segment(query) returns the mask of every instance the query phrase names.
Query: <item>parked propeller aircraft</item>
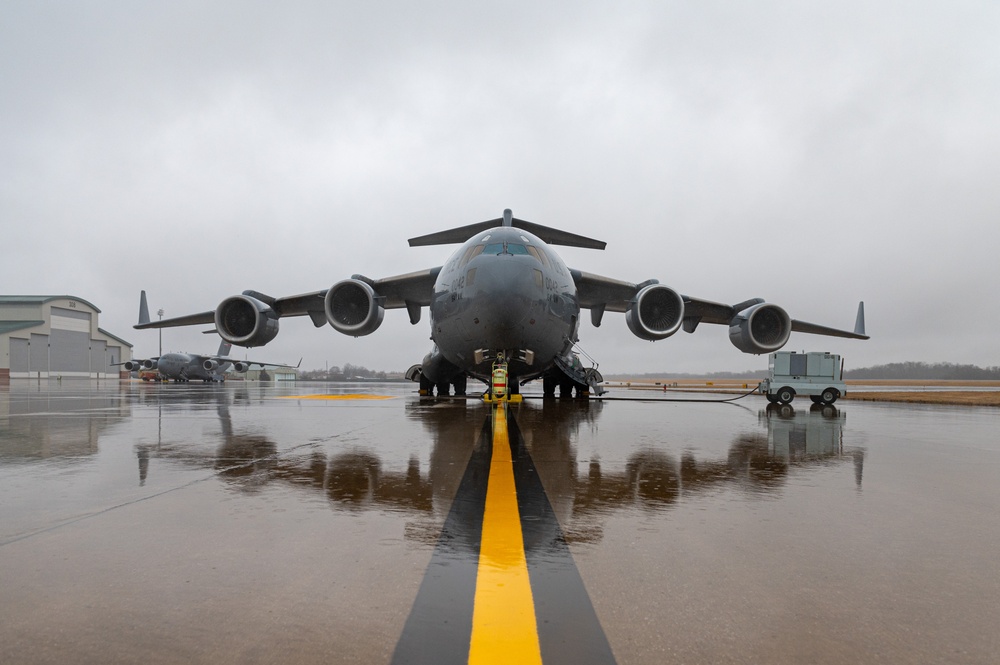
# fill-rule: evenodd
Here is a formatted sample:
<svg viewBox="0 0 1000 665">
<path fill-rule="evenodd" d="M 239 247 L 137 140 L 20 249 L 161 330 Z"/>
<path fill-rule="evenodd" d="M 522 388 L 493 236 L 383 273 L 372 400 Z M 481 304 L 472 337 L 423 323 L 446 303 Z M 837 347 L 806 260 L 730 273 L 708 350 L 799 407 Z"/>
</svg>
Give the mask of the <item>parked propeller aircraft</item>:
<svg viewBox="0 0 1000 665">
<path fill-rule="evenodd" d="M 225 374 L 230 368 L 239 373 L 244 373 L 255 366 L 264 367 L 292 368 L 290 365 L 231 359 L 227 357 L 233 345 L 224 338 L 216 355 L 203 355 L 172 352 L 148 359 L 127 361 L 121 364 L 126 371 L 151 370 L 156 369 L 162 378 L 182 382 L 201 380 L 207 382 L 221 382 L 225 380 Z M 141 291 L 138 328 L 150 322 L 145 291 Z"/>
<path fill-rule="evenodd" d="M 421 393 L 466 393 L 467 376 L 489 383 L 493 362 L 502 355 L 509 363 L 509 391 L 517 392 L 519 384 L 542 376 L 545 395 L 559 391 L 597 389 L 602 379 L 596 368 L 583 369 L 573 349 L 578 337 L 581 309 L 589 309 L 592 325 L 600 326 L 606 311 L 625 313 L 626 326 L 639 338 L 652 341 L 664 339 L 682 329 L 692 334 L 700 323 L 728 325 L 730 342 L 747 354 L 765 354 L 784 347 L 792 331 L 865 340 L 863 302 L 859 306 L 854 332 L 793 320 L 784 309 L 757 297 L 731 306 L 683 295 L 653 279 L 636 284 L 568 268 L 551 246 L 559 245 L 603 250 L 607 243 L 515 218 L 508 208 L 503 217 L 410 239 L 410 247 L 462 243 L 443 266 L 376 280 L 357 274 L 323 290 L 277 298 L 250 290 L 223 300 L 215 310 L 134 326 L 139 329 L 209 324 L 229 343 L 246 347 L 262 346 L 276 337 L 281 317 L 309 316 L 316 328 L 328 323 L 338 332 L 356 337 L 373 333 L 381 325 L 385 310 L 406 308 L 411 324 L 419 323 L 423 306 L 429 308 L 432 348 L 420 365 L 414 365 L 406 376 L 420 383 Z"/>
</svg>

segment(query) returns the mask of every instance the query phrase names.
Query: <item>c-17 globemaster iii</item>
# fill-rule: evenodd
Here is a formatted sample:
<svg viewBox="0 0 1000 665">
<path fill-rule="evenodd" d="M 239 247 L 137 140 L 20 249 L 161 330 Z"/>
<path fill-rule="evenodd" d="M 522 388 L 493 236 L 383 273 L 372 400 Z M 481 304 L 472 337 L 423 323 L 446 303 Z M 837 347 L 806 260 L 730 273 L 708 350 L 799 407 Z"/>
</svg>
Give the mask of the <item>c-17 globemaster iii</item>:
<svg viewBox="0 0 1000 665">
<path fill-rule="evenodd" d="M 792 319 L 783 308 L 756 297 L 731 306 L 683 295 L 654 279 L 634 284 L 569 268 L 554 250 L 552 245 L 605 249 L 604 242 L 515 218 L 508 208 L 503 217 L 410 239 L 410 247 L 462 243 L 443 266 L 374 280 L 358 273 L 323 290 L 276 298 L 252 290 L 224 299 L 215 310 L 134 326 L 139 329 L 206 324 L 213 324 L 224 341 L 250 348 L 267 344 L 278 334 L 280 317 L 309 316 L 316 328 L 328 323 L 338 332 L 356 337 L 373 333 L 380 327 L 386 309 L 407 309 L 411 324 L 419 323 L 423 306 L 428 308 L 433 346 L 420 365 L 412 367 L 407 376 L 420 382 L 421 393 L 465 393 L 467 376 L 489 383 L 493 364 L 500 356 L 508 362 L 510 392 L 517 392 L 519 384 L 542 376 L 544 393 L 551 396 L 558 385 L 561 391 L 596 389 L 602 377 L 595 369 L 583 369 L 574 353 L 582 309 L 589 310 L 592 325 L 601 326 L 605 312 L 623 312 L 629 330 L 639 338 L 652 341 L 664 339 L 683 329 L 692 334 L 700 323 L 728 325 L 730 342 L 746 354 L 767 354 L 784 347 L 792 331 L 865 340 L 863 306 L 860 302 L 854 331 L 841 330 Z"/>
<path fill-rule="evenodd" d="M 146 359 L 132 360 L 120 363 L 126 371 L 157 370 L 159 378 L 181 382 L 200 380 L 207 382 L 221 382 L 225 380 L 225 374 L 230 368 L 239 373 L 245 373 L 254 366 L 289 368 L 293 366 L 281 364 L 232 359 L 227 356 L 233 346 L 230 342 L 223 340 L 216 355 L 203 355 L 173 352 Z M 145 290 L 140 297 L 139 321 L 136 328 L 150 322 Z"/>
</svg>

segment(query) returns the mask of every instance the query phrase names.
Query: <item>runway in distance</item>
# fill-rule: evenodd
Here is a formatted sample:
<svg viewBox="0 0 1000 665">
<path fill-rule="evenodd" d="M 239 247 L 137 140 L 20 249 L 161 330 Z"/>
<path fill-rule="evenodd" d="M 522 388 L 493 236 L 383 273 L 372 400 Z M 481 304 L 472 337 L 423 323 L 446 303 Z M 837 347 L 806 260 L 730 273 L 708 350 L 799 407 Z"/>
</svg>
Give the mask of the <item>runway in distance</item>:
<svg viewBox="0 0 1000 665">
<path fill-rule="evenodd" d="M 231 368 L 240 373 L 244 373 L 255 366 L 264 367 L 289 368 L 294 366 L 275 363 L 267 363 L 254 361 L 236 360 L 228 357 L 232 346 L 230 342 L 223 340 L 216 355 L 203 355 L 172 352 L 148 359 L 134 360 L 119 363 L 127 371 L 156 370 L 163 379 L 184 382 L 199 380 L 207 382 L 223 382 L 227 371 Z M 146 296 L 146 292 L 142 291 L 140 297 L 139 319 L 137 327 L 150 322 Z"/>
<path fill-rule="evenodd" d="M 551 246 L 557 245 L 604 250 L 605 242 L 514 218 L 509 208 L 503 217 L 409 239 L 410 247 L 462 243 L 443 266 L 374 280 L 358 273 L 323 290 L 276 298 L 252 290 L 224 299 L 215 310 L 160 321 L 139 323 L 137 329 L 212 324 L 225 342 L 244 347 L 263 346 L 277 336 L 281 317 L 308 316 L 317 328 L 329 323 L 337 332 L 356 337 L 371 334 L 381 326 L 385 310 L 406 308 L 411 324 L 419 323 L 423 306 L 429 308 L 432 348 L 421 364 L 412 366 L 406 376 L 420 383 L 421 394 L 466 393 L 468 376 L 489 383 L 493 363 L 501 354 L 509 363 L 509 391 L 516 392 L 522 383 L 542 376 L 545 396 L 577 390 L 578 394 L 597 389 L 602 379 L 596 368 L 583 368 L 573 349 L 578 340 L 581 310 L 589 310 L 592 325 L 601 326 L 605 312 L 622 312 L 629 330 L 641 339 L 652 341 L 668 338 L 682 328 L 692 334 L 701 323 L 728 325 L 730 342 L 745 354 L 767 354 L 785 346 L 791 331 L 865 340 L 863 302 L 859 307 L 854 331 L 842 330 L 792 319 L 783 308 L 756 297 L 731 306 L 683 295 L 653 279 L 634 284 L 569 268 Z"/>
</svg>

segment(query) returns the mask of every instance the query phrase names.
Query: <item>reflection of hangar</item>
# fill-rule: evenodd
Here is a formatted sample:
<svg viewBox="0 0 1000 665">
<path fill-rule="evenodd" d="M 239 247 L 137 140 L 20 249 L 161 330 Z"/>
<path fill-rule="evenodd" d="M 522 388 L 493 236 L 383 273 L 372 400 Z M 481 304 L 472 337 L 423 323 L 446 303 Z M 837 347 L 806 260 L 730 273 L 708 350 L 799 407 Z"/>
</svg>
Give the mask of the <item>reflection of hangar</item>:
<svg viewBox="0 0 1000 665">
<path fill-rule="evenodd" d="M 116 378 L 120 376 L 120 368 L 112 365 L 131 359 L 131 344 L 99 328 L 98 317 L 100 310 L 90 303 L 74 296 L 0 296 L 0 379 L 36 377 L 73 377 Z"/>
</svg>

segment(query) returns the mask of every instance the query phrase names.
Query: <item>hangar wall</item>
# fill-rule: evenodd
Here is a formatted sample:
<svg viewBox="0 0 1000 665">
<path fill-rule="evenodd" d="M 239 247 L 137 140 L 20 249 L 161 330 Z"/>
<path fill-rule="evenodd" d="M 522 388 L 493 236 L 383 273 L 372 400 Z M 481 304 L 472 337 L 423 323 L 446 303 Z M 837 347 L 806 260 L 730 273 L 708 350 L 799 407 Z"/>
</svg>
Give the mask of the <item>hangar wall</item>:
<svg viewBox="0 0 1000 665">
<path fill-rule="evenodd" d="M 117 364 L 131 359 L 132 344 L 100 328 L 98 322 L 100 310 L 85 300 L 74 296 L 59 295 L 55 296 L 0 296 L 0 380 L 19 378 L 50 378 L 63 377 L 120 378 L 128 375 Z"/>
</svg>

